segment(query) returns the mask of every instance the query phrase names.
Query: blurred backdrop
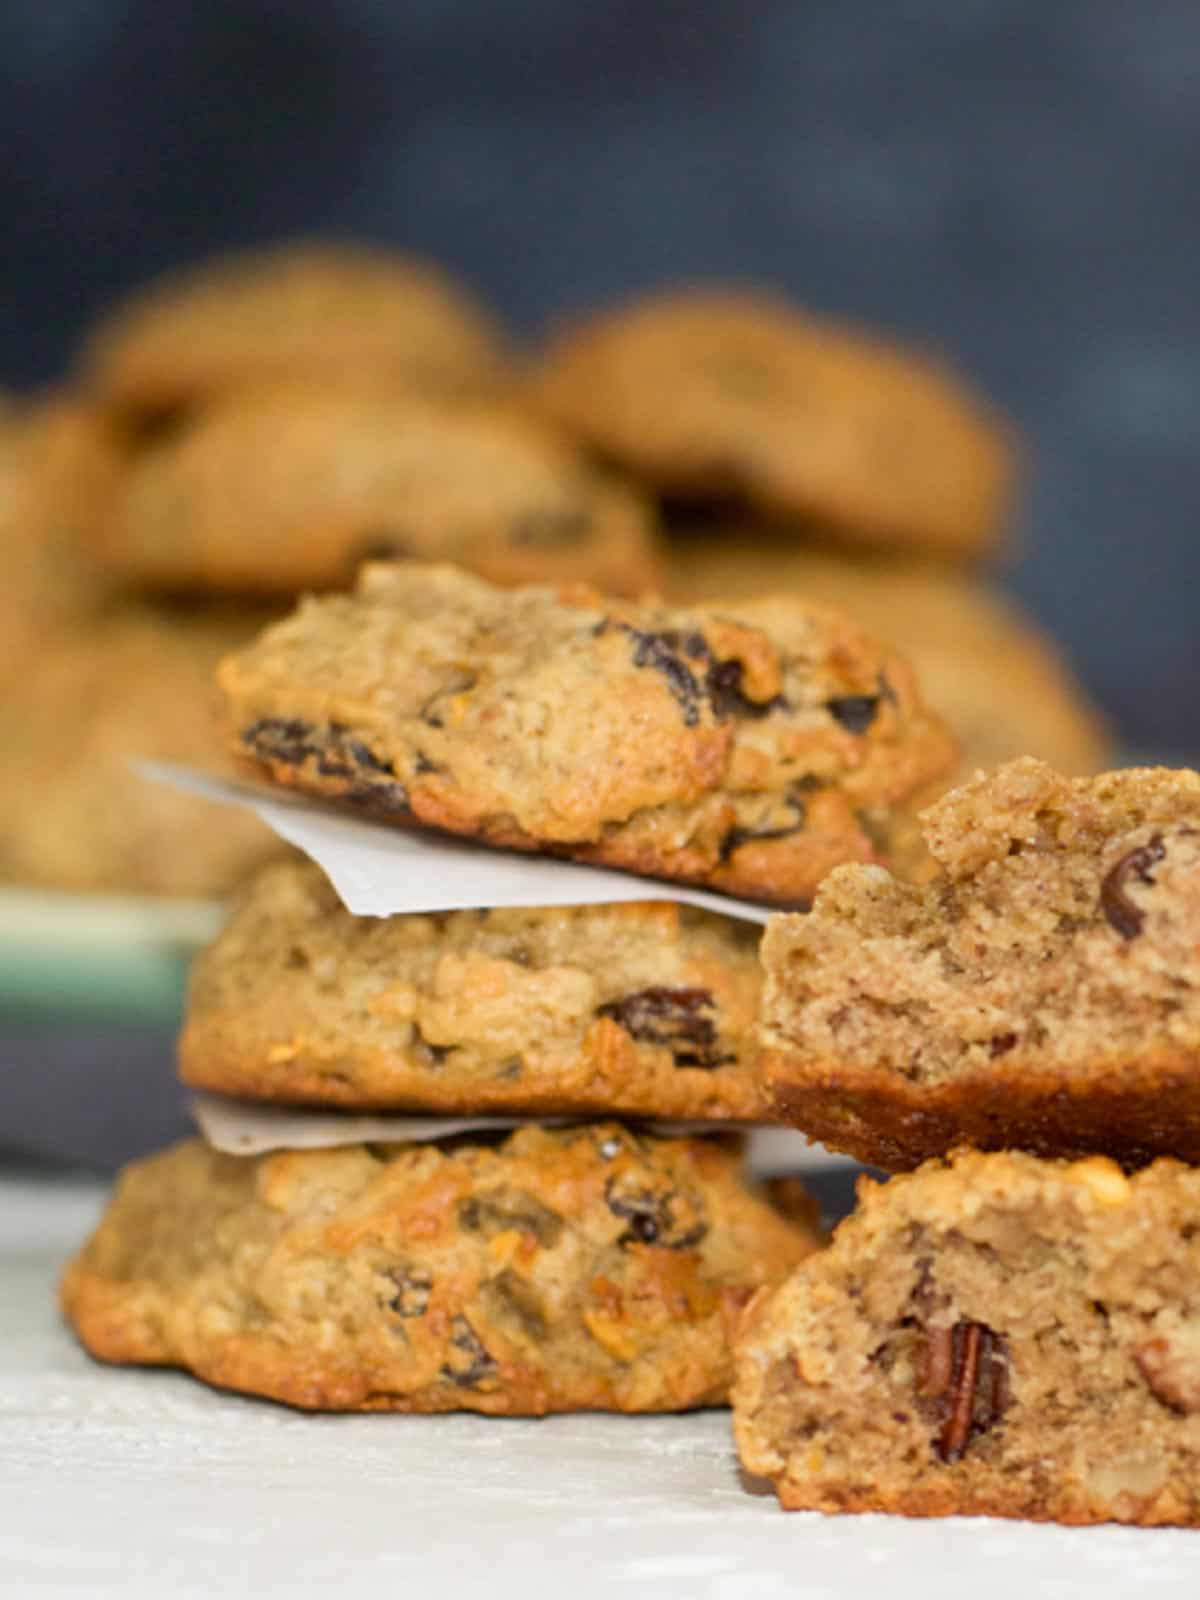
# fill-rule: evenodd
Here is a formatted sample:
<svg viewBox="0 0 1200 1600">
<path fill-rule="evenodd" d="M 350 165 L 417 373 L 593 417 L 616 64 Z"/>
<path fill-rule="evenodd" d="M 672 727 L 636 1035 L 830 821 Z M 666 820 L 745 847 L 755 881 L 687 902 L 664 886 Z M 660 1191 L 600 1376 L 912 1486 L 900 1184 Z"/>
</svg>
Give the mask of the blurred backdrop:
<svg viewBox="0 0 1200 1600">
<path fill-rule="evenodd" d="M 664 280 L 711 275 L 777 281 L 814 308 L 852 315 L 941 346 L 1019 420 L 1030 440 L 1029 479 L 1012 585 L 1053 628 L 1131 746 L 1188 760 L 1200 749 L 1194 588 L 1200 578 L 1200 298 L 1195 290 L 1200 241 L 1200 10 L 1192 0 L 806 0 L 605 0 L 604 4 L 468 0 L 9 0 L 0 10 L 0 194 L 7 238 L 0 262 L 0 382 L 33 386 L 57 375 L 81 327 L 109 298 L 163 267 L 214 249 L 305 231 L 335 231 L 427 251 L 455 269 L 530 335 L 570 309 Z"/>
</svg>

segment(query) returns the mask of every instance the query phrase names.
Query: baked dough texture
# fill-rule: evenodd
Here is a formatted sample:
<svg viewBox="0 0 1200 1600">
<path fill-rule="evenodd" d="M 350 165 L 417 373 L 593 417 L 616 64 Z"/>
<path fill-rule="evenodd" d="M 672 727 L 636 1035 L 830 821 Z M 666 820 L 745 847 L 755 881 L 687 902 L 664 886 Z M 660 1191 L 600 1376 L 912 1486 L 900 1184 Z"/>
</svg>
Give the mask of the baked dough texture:
<svg viewBox="0 0 1200 1600">
<path fill-rule="evenodd" d="M 610 1122 L 554 1131 L 531 1126 L 494 1143 L 479 1135 L 432 1145 L 363 1146 L 245 1158 L 221 1155 L 195 1140 L 127 1168 L 102 1223 L 62 1280 L 62 1305 L 86 1347 L 104 1361 L 181 1366 L 209 1383 L 316 1411 L 473 1411 L 512 1416 L 578 1410 L 673 1411 L 724 1402 L 731 1377 L 731 1319 L 758 1287 L 781 1278 L 819 1242 L 811 1214 L 793 1188 L 791 1216 L 777 1209 L 745 1178 L 737 1139 L 656 1139 Z"/>
<path fill-rule="evenodd" d="M 924 814 L 925 835 L 941 871 L 929 885 L 913 888 L 876 867 L 839 868 L 824 883 L 809 917 L 773 918 L 764 937 L 763 1041 L 765 1082 L 779 1113 L 815 1138 L 889 1170 L 901 1170 L 963 1142 L 981 1149 L 1023 1148 L 1044 1155 L 1108 1154 L 1130 1168 L 1164 1154 L 1200 1162 L 1200 775 L 1187 770 L 1129 769 L 1071 781 L 1026 758 L 951 791 Z"/>
<path fill-rule="evenodd" d="M 450 567 L 398 563 L 366 566 L 353 595 L 311 599 L 219 670 L 235 747 L 281 783 L 342 800 L 402 823 L 416 821 L 505 847 L 551 852 L 784 904 L 806 903 L 829 867 L 846 860 L 893 861 L 910 827 L 913 799 L 953 763 L 955 744 L 938 718 L 925 707 L 908 665 L 839 612 L 787 598 L 685 609 L 612 600 L 584 587 L 499 589 Z"/>
<path fill-rule="evenodd" d="M 784 1508 L 837 1512 L 883 1511 L 915 1516 L 984 1515 L 1070 1523 L 1199 1524 L 1200 1497 L 1200 1172 L 1162 1159 L 1130 1179 L 1102 1156 L 1067 1164 L 1019 1154 L 963 1152 L 882 1185 L 863 1182 L 859 1210 L 839 1226 L 829 1249 L 803 1263 L 778 1291 L 762 1290 L 747 1310 L 739 1334 L 732 1399 L 738 1452 L 747 1471 L 771 1478 Z"/>
<path fill-rule="evenodd" d="M 761 985 L 757 925 L 669 902 L 531 909 L 507 908 L 374 918 L 351 915 L 317 866 L 294 858 L 265 867 L 238 895 L 225 931 L 195 962 L 180 1049 L 181 1076 L 194 1086 L 259 1100 L 360 1110 L 753 1120 L 766 1114 L 757 1079 L 755 1034 Z"/>
</svg>

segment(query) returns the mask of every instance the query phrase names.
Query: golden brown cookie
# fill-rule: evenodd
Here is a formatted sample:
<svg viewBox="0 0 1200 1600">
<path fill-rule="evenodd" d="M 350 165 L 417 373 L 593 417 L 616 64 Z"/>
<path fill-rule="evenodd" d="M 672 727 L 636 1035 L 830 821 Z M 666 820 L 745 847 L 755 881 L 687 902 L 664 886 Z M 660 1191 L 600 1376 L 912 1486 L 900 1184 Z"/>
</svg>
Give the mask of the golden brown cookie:
<svg viewBox="0 0 1200 1600">
<path fill-rule="evenodd" d="M 593 468 L 545 428 L 497 409 L 448 407 L 380 391 L 293 385 L 241 393 L 209 406 L 194 423 L 142 454 L 107 533 L 102 552 L 113 569 L 140 585 L 162 589 L 295 594 L 299 590 L 347 587 L 364 558 L 390 556 L 450 560 L 501 584 L 584 580 L 618 593 L 637 594 L 661 579 L 652 509 L 637 494 Z"/>
<path fill-rule="evenodd" d="M 784 1508 L 837 1512 L 885 1511 L 913 1516 L 984 1515 L 1070 1523 L 1199 1524 L 1200 1512 L 1200 1172 L 1163 1160 L 1129 1180 L 1103 1157 L 1067 1164 L 1020 1155 L 963 1153 L 882 1186 L 863 1182 L 860 1211 L 840 1225 L 829 1249 L 805 1262 L 777 1292 L 762 1291 L 746 1313 L 738 1340 L 732 1401 L 739 1454 L 747 1471 L 771 1478 Z"/>
<path fill-rule="evenodd" d="M 755 1119 L 764 1111 L 756 1078 L 754 1034 L 759 1002 L 758 926 L 670 902 L 537 909 L 511 908 L 375 918 L 350 915 L 319 868 L 297 859 L 267 867 L 240 894 L 224 932 L 196 963 L 179 1055 L 185 1082 L 231 1095 L 297 1104 L 439 1112 L 642 1116 L 669 1119 Z"/>
<path fill-rule="evenodd" d="M 221 667 L 220 677 L 236 747 L 282 783 L 361 806 L 386 820 L 419 822 L 507 847 L 551 852 L 781 903 L 805 902 L 826 871 L 838 861 L 889 859 L 890 829 L 907 801 L 951 765 L 955 746 L 938 719 L 925 709 L 907 665 L 839 613 L 788 599 L 683 609 L 612 600 L 583 587 L 501 590 L 449 567 L 383 563 L 365 567 L 354 595 L 303 601 L 298 611 Z"/>
<path fill-rule="evenodd" d="M 252 867 L 281 848 L 266 828 L 247 812 L 213 804 L 148 782 L 131 770 L 134 759 L 154 758 L 210 768 L 221 759 L 221 742 L 215 727 L 212 675 L 217 660 L 261 623 L 262 613 L 205 613 L 131 608 L 113 611 L 48 638 L 6 690 L 0 709 L 0 879 L 51 888 L 174 895 L 206 895 L 224 893 Z"/>
<path fill-rule="evenodd" d="M 949 793 L 924 815 L 925 837 L 942 871 L 927 888 L 901 884 L 880 868 L 844 867 L 827 877 L 808 917 L 773 918 L 763 942 L 765 1077 L 779 1112 L 813 1137 L 887 1169 L 903 1169 L 964 1142 L 985 1149 L 1023 1148 L 1047 1156 L 1105 1153 L 1132 1167 L 1164 1154 L 1200 1162 L 1200 774 L 1159 769 L 1121 771 L 1068 781 L 1038 762 L 1022 759 Z"/>
<path fill-rule="evenodd" d="M 926 699 L 946 720 L 962 746 L 959 777 L 1029 754 L 1073 776 L 1102 769 L 1113 750 L 1104 721 L 1058 649 L 1012 598 L 991 585 L 942 564 L 909 557 L 865 557 L 821 547 L 799 548 L 772 531 L 746 524 L 707 534 L 680 530 L 670 539 L 667 593 L 678 603 L 693 604 L 715 597 L 728 600 L 765 594 L 790 594 L 839 607 L 904 654 L 911 661 Z"/>
<path fill-rule="evenodd" d="M 210 1383 L 312 1410 L 480 1411 L 520 1416 L 579 1410 L 674 1411 L 723 1402 L 731 1374 L 730 1321 L 756 1288 L 779 1280 L 820 1242 L 813 1222 L 780 1215 L 744 1174 L 736 1139 L 659 1139 L 609 1122 L 550 1131 L 532 1125 L 500 1140 L 467 1136 L 440 1144 L 364 1146 L 246 1158 L 225 1156 L 194 1140 L 126 1169 L 100 1227 L 63 1278 L 62 1305 L 88 1350 L 105 1361 L 182 1366 Z"/>
<path fill-rule="evenodd" d="M 551 341 L 531 384 L 534 401 L 612 460 L 656 485 L 666 495 L 692 501 L 732 500 L 774 515 L 817 519 L 828 532 L 851 542 L 967 558 L 992 548 L 1003 529 L 1014 473 L 1008 432 L 977 395 L 938 362 L 869 334 L 809 316 L 778 295 L 737 289 L 699 288 L 652 295 L 581 322 Z"/>
<path fill-rule="evenodd" d="M 0 672 L 26 672 L 32 652 L 42 648 L 50 631 L 70 626 L 100 610 L 112 591 L 112 581 L 95 563 L 88 546 L 117 496 L 125 462 L 119 438 L 93 409 L 64 394 L 23 406 L 14 405 L 0 416 L 0 554 L 5 578 L 0 590 Z"/>
<path fill-rule="evenodd" d="M 503 342 L 490 318 L 463 289 L 432 263 L 398 253 L 349 244 L 295 242 L 229 256 L 178 270 L 141 289 L 102 320 L 83 349 L 80 365 L 83 382 L 107 405 L 134 421 L 167 415 L 253 382 L 294 377 L 373 378 L 431 393 L 475 392 L 495 384 L 504 365 Z"/>
</svg>

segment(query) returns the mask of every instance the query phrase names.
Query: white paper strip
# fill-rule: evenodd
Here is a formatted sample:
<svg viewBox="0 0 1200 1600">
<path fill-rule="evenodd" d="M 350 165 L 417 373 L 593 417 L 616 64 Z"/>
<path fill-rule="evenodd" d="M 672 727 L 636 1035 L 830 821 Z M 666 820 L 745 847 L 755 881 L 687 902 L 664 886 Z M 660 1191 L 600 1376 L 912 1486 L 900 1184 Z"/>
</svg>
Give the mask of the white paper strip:
<svg viewBox="0 0 1200 1600">
<path fill-rule="evenodd" d="M 508 1117 L 497 1115 L 458 1118 L 399 1114 L 358 1115 L 252 1104 L 207 1091 L 192 1091 L 190 1111 L 207 1143 L 227 1154 L 249 1156 L 282 1149 L 326 1149 L 365 1143 L 421 1143 L 480 1130 L 511 1130 L 525 1125 L 560 1126 L 586 1121 L 627 1120 L 601 1117 Z M 717 1133 L 750 1132 L 749 1125 L 729 1122 L 639 1121 L 636 1126 L 669 1137 L 686 1137 Z"/>
<path fill-rule="evenodd" d="M 231 782 L 165 763 L 139 762 L 135 767 L 144 777 L 213 800 L 252 809 L 268 827 L 314 860 L 328 876 L 347 909 L 355 915 L 374 916 L 505 906 L 534 907 L 672 900 L 764 924 L 772 909 L 704 890 L 563 860 L 500 850 L 430 830 L 393 827 L 346 816 L 333 808 L 246 784 Z"/>
</svg>

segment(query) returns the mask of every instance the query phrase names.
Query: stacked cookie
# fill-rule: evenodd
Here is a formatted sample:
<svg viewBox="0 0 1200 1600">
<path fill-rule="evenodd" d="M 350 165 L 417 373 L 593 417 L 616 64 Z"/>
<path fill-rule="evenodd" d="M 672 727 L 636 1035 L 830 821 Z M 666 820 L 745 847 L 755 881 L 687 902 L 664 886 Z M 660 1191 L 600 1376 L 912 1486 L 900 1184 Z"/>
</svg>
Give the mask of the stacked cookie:
<svg viewBox="0 0 1200 1600">
<path fill-rule="evenodd" d="M 217 1383 L 311 1407 L 533 1413 L 577 1408 L 674 1409 L 722 1401 L 729 1383 L 734 1315 L 757 1289 L 777 1282 L 818 1243 L 810 1212 L 792 1187 L 775 1206 L 745 1175 L 735 1130 L 763 1119 L 755 1038 L 761 979 L 754 932 L 737 920 L 665 901 L 358 918 L 345 911 L 317 867 L 286 862 L 263 873 L 241 895 L 225 933 L 197 965 L 181 1049 L 182 1076 L 194 1088 L 276 1106 L 418 1118 L 415 1128 L 376 1124 L 366 1146 L 351 1123 L 340 1147 L 237 1158 L 193 1142 L 130 1170 L 97 1234 L 65 1275 L 63 1303 L 89 1349 L 109 1360 L 180 1364 Z M 372 565 L 351 595 L 311 599 L 220 668 L 232 739 L 263 775 L 383 821 L 466 834 L 486 844 L 598 862 L 786 904 L 804 903 L 834 860 L 897 860 L 908 848 L 910 802 L 953 758 L 953 745 L 900 659 L 839 614 L 787 600 L 686 610 L 614 600 L 589 590 L 501 589 L 451 568 Z M 437 1141 L 420 1117 L 519 1118 L 515 1133 L 468 1125 Z"/>
<path fill-rule="evenodd" d="M 821 1261 L 754 1305 L 742 1333 L 734 1402 L 738 1441 L 746 1467 L 773 1478 L 784 1505 L 822 1509 L 984 1513 L 1066 1521 L 1200 1522 L 1200 1123 L 1200 774 L 1138 769 L 1071 781 L 1026 758 L 948 794 L 923 819 L 938 876 L 917 888 L 876 867 L 842 866 L 825 879 L 809 916 L 775 918 L 764 939 L 763 1082 L 777 1110 L 814 1137 L 895 1172 L 917 1171 L 867 1191 Z"/>
<path fill-rule="evenodd" d="M 1106 731 L 1056 650 L 1017 609 L 971 569 L 1000 550 L 1007 532 L 1016 473 L 1011 433 L 995 412 L 940 362 L 876 336 L 804 313 L 777 294 L 696 288 L 662 292 L 583 320 L 550 341 L 530 383 L 534 404 L 660 498 L 670 535 L 669 592 L 684 603 L 717 594 L 738 599 L 763 592 L 797 593 L 845 607 L 908 655 L 963 745 L 963 773 L 1023 754 L 1035 754 L 1069 771 L 1095 771 L 1107 749 Z"/>
</svg>

